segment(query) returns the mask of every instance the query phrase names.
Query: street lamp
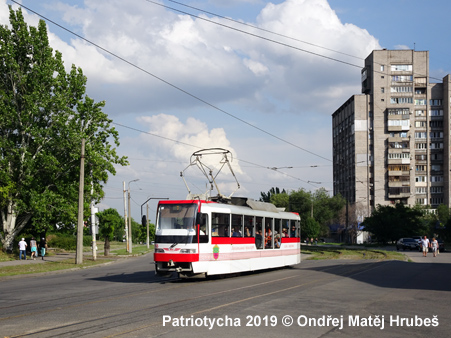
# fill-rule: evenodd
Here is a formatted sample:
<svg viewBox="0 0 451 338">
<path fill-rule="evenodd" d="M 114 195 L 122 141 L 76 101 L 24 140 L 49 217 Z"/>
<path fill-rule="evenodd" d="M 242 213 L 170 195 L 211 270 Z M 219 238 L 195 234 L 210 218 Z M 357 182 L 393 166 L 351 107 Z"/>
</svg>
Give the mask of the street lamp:
<svg viewBox="0 0 451 338">
<path fill-rule="evenodd" d="M 144 221 L 142 209 L 143 206 L 149 201 L 153 199 L 157 199 L 160 200 L 164 199 L 166 200 L 170 198 L 148 198 L 141 206 L 141 215 L 142 225 L 146 224 L 147 232 L 147 237 L 146 242 L 148 250 L 149 248 L 149 225 L 148 208 L 148 204 L 147 207 L 147 211 L 146 215 L 145 222 Z"/>
<path fill-rule="evenodd" d="M 136 182 L 140 180 L 139 179 L 135 179 L 128 182 L 128 252 L 131 253 L 132 253 L 132 235 L 131 216 L 131 208 L 130 199 L 131 201 L 130 194 L 130 185 L 132 182 Z"/>
</svg>

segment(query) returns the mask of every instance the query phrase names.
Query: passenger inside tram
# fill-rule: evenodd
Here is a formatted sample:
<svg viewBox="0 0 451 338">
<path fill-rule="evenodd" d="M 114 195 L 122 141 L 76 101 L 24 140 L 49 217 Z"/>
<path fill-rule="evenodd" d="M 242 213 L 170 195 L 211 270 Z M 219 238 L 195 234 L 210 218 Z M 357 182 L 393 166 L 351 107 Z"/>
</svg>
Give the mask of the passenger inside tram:
<svg viewBox="0 0 451 338">
<path fill-rule="evenodd" d="M 232 232 L 232 237 L 242 237 L 241 234 L 240 229 L 239 231 L 239 227 L 235 227 L 233 233 Z"/>
<path fill-rule="evenodd" d="M 259 229 L 256 234 L 255 239 L 256 248 L 259 249 L 263 249 L 263 240 L 262 231 L 263 230 Z"/>
</svg>

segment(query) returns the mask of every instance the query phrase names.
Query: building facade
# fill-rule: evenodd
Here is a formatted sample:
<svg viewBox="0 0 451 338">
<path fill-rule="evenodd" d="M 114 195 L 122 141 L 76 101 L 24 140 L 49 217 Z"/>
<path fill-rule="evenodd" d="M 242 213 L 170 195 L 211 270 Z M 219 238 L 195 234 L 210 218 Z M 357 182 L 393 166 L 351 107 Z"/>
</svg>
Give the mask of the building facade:
<svg viewBox="0 0 451 338">
<path fill-rule="evenodd" d="M 412 206 L 416 204 L 427 205 L 435 208 L 442 203 L 450 207 L 450 75 L 440 79 L 431 79 L 429 75 L 429 52 L 408 50 L 375 50 L 365 60 L 365 65 L 361 73 L 362 94 L 352 96 L 338 109 L 332 114 L 334 194 L 341 194 L 355 207 L 361 217 L 370 215 L 375 206 L 402 203 Z"/>
</svg>

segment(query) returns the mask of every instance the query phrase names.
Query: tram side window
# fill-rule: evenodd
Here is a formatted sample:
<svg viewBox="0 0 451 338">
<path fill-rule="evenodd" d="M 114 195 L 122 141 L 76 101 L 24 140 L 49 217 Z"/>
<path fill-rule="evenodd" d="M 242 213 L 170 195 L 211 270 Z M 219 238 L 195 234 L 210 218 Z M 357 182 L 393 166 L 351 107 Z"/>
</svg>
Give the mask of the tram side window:
<svg viewBox="0 0 451 338">
<path fill-rule="evenodd" d="M 208 228 L 209 230 L 208 221 L 208 214 L 203 214 L 202 212 L 200 219 L 199 230 L 199 242 L 202 243 L 208 243 Z"/>
<path fill-rule="evenodd" d="M 297 222 L 295 220 L 291 220 L 290 223 L 290 237 L 299 237 L 299 230 L 297 226 Z"/>
<path fill-rule="evenodd" d="M 230 214 L 214 213 L 212 213 L 212 236 L 223 237 L 230 237 Z"/>
<path fill-rule="evenodd" d="M 254 216 L 246 216 L 245 214 L 244 219 L 244 237 L 254 237 Z"/>
<path fill-rule="evenodd" d="M 274 248 L 278 249 L 281 245 L 282 229 L 282 220 L 280 219 L 275 219 L 274 228 L 274 234 L 275 232 L 274 239 Z"/>
<path fill-rule="evenodd" d="M 290 226 L 289 228 L 290 223 L 289 220 L 284 220 L 286 219 L 282 220 L 282 238 L 289 237 L 289 232 Z"/>
<path fill-rule="evenodd" d="M 273 246 L 274 235 L 273 226 L 273 219 L 271 218 L 265 218 L 265 248 L 269 249 L 274 247 Z"/>
<path fill-rule="evenodd" d="M 243 216 L 241 215 L 232 214 L 232 237 L 243 237 Z"/>
<path fill-rule="evenodd" d="M 263 235 L 263 217 L 256 217 L 255 219 L 256 223 L 256 227 L 255 244 L 257 249 L 263 249 L 264 240 Z"/>
</svg>

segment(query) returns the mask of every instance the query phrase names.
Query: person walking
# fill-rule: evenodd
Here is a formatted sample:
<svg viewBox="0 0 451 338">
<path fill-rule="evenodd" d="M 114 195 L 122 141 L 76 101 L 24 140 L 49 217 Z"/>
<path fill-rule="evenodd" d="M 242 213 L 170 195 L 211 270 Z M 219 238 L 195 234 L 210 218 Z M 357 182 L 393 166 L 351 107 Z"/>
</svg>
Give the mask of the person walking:
<svg viewBox="0 0 451 338">
<path fill-rule="evenodd" d="M 26 260 L 26 252 L 27 244 L 24 238 L 23 237 L 19 243 L 18 242 L 19 248 L 19 259 L 22 260 L 22 255 L 24 256 L 24 260 Z"/>
<path fill-rule="evenodd" d="M 427 255 L 428 250 L 430 245 L 430 243 L 426 236 L 425 235 L 423 239 L 421 239 L 422 248 L 423 252 L 423 256 L 426 257 Z"/>
<path fill-rule="evenodd" d="M 438 241 L 434 238 L 436 237 L 433 237 L 431 242 L 431 246 L 433 254 L 433 257 L 436 257 L 437 256 L 438 246 Z"/>
<path fill-rule="evenodd" d="M 34 260 L 36 260 L 37 254 L 37 243 L 34 237 L 33 236 L 30 242 L 31 252 L 31 258 Z"/>
<path fill-rule="evenodd" d="M 44 258 L 46 251 L 47 246 L 46 242 L 45 237 L 42 237 L 40 241 L 40 245 L 39 243 L 42 259 L 43 261 L 44 259 Z"/>
</svg>

